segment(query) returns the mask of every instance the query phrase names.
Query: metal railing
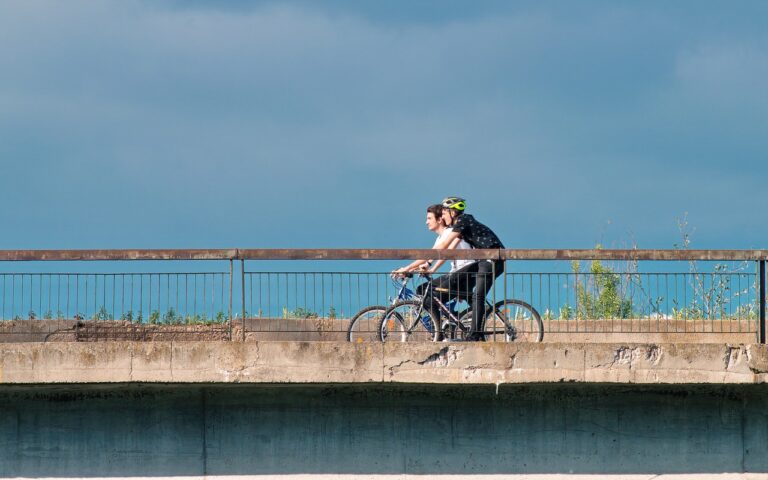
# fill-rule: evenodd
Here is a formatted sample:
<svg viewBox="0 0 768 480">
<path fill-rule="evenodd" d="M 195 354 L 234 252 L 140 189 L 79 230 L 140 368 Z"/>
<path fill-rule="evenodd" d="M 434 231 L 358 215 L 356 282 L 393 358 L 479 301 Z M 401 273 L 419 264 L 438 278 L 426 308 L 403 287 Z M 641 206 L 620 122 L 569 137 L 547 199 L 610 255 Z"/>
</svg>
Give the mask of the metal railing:
<svg viewBox="0 0 768 480">
<path fill-rule="evenodd" d="M 0 250 L 0 341 L 86 341 L 110 339 L 345 340 L 351 317 L 365 306 L 390 304 L 394 291 L 388 272 L 395 264 L 382 268 L 381 262 L 422 258 L 447 259 L 503 260 L 506 268 L 487 297 L 494 302 L 510 297 L 527 302 L 539 312 L 544 323 L 545 341 L 586 339 L 662 338 L 701 341 L 711 338 L 766 342 L 765 269 L 768 250 L 520 250 L 330 249 L 222 249 L 212 250 Z M 131 271 L 140 260 L 172 266 L 172 270 Z M 323 271 L 318 264 L 335 266 L 334 261 L 344 261 L 346 268 Z M 291 272 L 297 260 L 315 267 Z M 200 260 L 218 264 L 222 267 L 198 269 Z M 76 271 L 95 264 L 100 266 L 86 271 Z M 61 271 L 47 267 L 55 264 Z"/>
</svg>

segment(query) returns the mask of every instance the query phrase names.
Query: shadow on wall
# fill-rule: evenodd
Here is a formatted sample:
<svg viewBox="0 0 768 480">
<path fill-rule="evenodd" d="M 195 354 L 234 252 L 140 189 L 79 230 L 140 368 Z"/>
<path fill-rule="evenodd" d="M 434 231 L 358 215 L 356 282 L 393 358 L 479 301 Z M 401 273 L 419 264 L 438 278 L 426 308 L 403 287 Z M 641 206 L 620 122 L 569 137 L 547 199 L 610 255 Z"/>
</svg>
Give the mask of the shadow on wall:
<svg viewBox="0 0 768 480">
<path fill-rule="evenodd" d="M 557 384 L 520 386 L 496 386 L 159 386 L 105 386 L 3 387 L 0 391 L 0 477 L 129 477 L 283 474 L 471 474 L 556 473 L 610 474 L 705 473 L 768 472 L 768 386 L 667 386 L 655 387 Z"/>
</svg>

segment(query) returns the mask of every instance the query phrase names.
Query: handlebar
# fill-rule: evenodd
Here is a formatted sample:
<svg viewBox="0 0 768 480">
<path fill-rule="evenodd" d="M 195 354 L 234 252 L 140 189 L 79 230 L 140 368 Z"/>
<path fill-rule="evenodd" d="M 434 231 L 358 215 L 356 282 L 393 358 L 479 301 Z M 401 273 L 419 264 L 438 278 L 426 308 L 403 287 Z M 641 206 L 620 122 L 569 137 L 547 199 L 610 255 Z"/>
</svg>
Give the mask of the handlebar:
<svg viewBox="0 0 768 480">
<path fill-rule="evenodd" d="M 392 273 L 390 276 L 394 279 L 404 278 L 405 279 L 409 279 L 414 277 L 414 272 L 404 272 L 402 273 Z M 432 278 L 432 274 L 428 272 L 417 272 L 418 276 L 429 280 Z"/>
</svg>

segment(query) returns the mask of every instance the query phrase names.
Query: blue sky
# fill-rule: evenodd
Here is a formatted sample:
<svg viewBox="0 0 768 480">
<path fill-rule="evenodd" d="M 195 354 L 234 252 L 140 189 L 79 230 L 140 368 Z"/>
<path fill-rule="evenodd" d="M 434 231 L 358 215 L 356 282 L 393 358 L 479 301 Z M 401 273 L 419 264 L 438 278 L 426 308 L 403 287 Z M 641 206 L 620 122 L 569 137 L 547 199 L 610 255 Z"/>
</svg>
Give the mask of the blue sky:
<svg viewBox="0 0 768 480">
<path fill-rule="evenodd" d="M 716 2 L 527 1 L 523 2 L 393 1 L 388 2 L 306 1 L 156 2 L 122 1 L 0 1 L 0 248 L 139 248 L 310 247 L 401 248 L 430 246 L 434 237 L 422 226 L 425 206 L 447 195 L 465 196 L 475 216 L 495 230 L 509 248 L 588 248 L 599 242 L 613 247 L 670 248 L 681 240 L 676 223 L 686 213 L 697 248 L 766 248 L 768 156 L 768 3 L 760 1 Z"/>
</svg>

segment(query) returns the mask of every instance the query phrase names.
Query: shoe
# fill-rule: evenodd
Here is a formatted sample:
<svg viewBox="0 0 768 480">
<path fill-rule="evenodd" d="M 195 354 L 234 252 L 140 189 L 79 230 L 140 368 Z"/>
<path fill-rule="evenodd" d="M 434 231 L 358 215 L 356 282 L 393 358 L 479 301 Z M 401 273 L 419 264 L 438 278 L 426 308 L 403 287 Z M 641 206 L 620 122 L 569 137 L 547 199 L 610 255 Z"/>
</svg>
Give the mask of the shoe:
<svg viewBox="0 0 768 480">
<path fill-rule="evenodd" d="M 456 338 L 450 339 L 447 341 L 454 342 L 484 342 L 485 340 L 483 336 L 478 334 L 470 334 L 463 338 Z"/>
<path fill-rule="evenodd" d="M 478 342 L 484 342 L 485 340 L 484 336 L 481 334 L 476 333 L 472 333 L 467 336 L 467 341 Z"/>
</svg>

